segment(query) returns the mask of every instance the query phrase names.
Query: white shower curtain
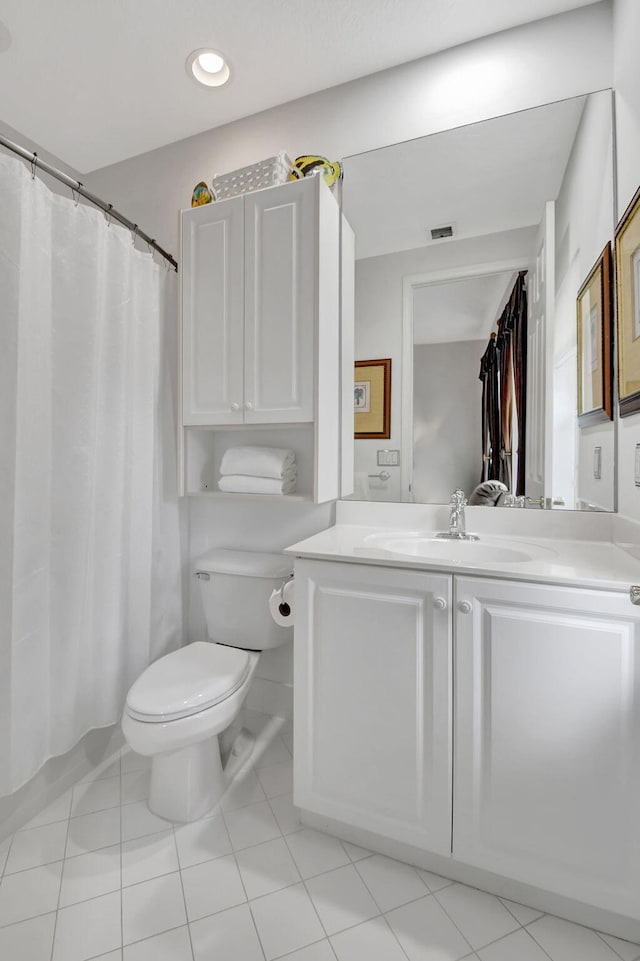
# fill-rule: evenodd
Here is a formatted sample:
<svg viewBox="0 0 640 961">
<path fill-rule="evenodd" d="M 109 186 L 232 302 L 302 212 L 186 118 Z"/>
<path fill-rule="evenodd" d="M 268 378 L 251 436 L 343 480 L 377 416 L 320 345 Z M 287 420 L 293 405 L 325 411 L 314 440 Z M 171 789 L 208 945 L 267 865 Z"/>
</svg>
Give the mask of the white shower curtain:
<svg viewBox="0 0 640 961">
<path fill-rule="evenodd" d="M 101 212 L 54 193 L 14 157 L 0 157 L 0 795 L 16 791 L 49 758 L 66 752 L 89 730 L 118 722 L 128 687 L 148 662 L 179 643 L 182 624 L 179 524 L 174 484 L 175 452 L 167 345 L 171 346 L 169 309 L 176 307 L 175 276 L 133 247 L 129 232 L 106 221 Z"/>
</svg>

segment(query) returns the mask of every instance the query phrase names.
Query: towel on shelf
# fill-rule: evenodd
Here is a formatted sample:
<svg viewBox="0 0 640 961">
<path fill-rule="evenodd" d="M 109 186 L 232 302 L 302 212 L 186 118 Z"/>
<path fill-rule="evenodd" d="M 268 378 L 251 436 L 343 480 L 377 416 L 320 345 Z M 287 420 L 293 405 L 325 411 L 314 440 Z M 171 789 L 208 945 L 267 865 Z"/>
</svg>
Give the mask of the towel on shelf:
<svg viewBox="0 0 640 961">
<path fill-rule="evenodd" d="M 221 475 L 245 475 L 269 478 L 282 479 L 288 470 L 295 465 L 295 454 L 293 450 L 276 448 L 264 446 L 238 446 L 227 449 L 223 455 L 220 470 Z"/>
<path fill-rule="evenodd" d="M 294 493 L 296 485 L 296 472 L 294 468 L 283 478 L 264 477 L 242 474 L 228 474 L 221 477 L 218 483 L 219 490 L 230 493 L 246 493 L 284 495 Z"/>
</svg>

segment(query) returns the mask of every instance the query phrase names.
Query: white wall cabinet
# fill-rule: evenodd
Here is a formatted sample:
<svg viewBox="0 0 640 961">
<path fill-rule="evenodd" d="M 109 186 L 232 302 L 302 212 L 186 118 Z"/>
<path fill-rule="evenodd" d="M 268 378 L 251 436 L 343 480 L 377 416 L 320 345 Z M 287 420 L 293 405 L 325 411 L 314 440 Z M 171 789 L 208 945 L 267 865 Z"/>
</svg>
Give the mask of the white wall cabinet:
<svg viewBox="0 0 640 961">
<path fill-rule="evenodd" d="M 294 802 L 305 810 L 435 854 L 449 854 L 453 861 L 640 921 L 640 610 L 623 594 L 307 559 L 296 561 L 295 698 L 296 721 Z"/>
<path fill-rule="evenodd" d="M 294 673 L 295 725 L 295 803 L 304 809 L 447 855 L 451 852 L 451 576 L 337 563 L 296 561 L 296 615 Z"/>
<path fill-rule="evenodd" d="M 236 435 L 223 438 L 195 434 L 205 429 L 281 428 L 308 425 L 300 453 L 303 460 L 313 459 L 311 482 L 302 493 L 317 501 L 341 497 L 341 357 L 340 296 L 341 263 L 339 206 L 321 177 L 281 185 L 182 212 L 182 284 L 181 291 L 182 343 L 182 492 L 211 492 L 225 445 L 257 442 Z M 279 435 L 276 443 L 267 432 L 258 443 L 290 447 Z"/>
</svg>

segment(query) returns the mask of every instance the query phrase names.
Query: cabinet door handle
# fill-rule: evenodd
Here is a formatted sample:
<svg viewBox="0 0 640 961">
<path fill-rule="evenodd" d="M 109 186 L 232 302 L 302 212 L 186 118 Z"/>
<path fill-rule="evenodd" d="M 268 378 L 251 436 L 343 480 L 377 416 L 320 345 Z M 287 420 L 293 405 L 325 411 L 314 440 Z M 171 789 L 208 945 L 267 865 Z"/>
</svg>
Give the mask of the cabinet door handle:
<svg viewBox="0 0 640 961">
<path fill-rule="evenodd" d="M 244 407 L 247 410 L 252 410 L 253 408 L 253 406 L 251 402 L 245 402 Z"/>
<path fill-rule="evenodd" d="M 447 600 L 443 597 L 439 596 L 434 599 L 434 607 L 439 610 L 445 610 L 447 607 Z"/>
<path fill-rule="evenodd" d="M 458 611 L 461 613 L 466 614 L 470 613 L 472 609 L 472 604 L 468 601 L 460 601 L 457 605 Z"/>
<path fill-rule="evenodd" d="M 233 411 L 237 411 L 240 409 L 240 405 L 239 404 L 234 402 L 230 405 L 230 409 Z"/>
</svg>

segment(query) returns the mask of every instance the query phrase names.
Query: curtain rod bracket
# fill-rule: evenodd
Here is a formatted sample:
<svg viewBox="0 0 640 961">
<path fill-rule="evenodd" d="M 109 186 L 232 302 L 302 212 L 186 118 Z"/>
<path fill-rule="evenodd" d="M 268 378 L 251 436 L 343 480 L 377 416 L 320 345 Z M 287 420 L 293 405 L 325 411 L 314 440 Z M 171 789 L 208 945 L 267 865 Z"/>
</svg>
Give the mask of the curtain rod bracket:
<svg viewBox="0 0 640 961">
<path fill-rule="evenodd" d="M 34 150 L 33 155 L 31 162 L 31 177 L 32 181 L 35 180 L 36 171 L 38 159 L 38 154 Z"/>
</svg>

